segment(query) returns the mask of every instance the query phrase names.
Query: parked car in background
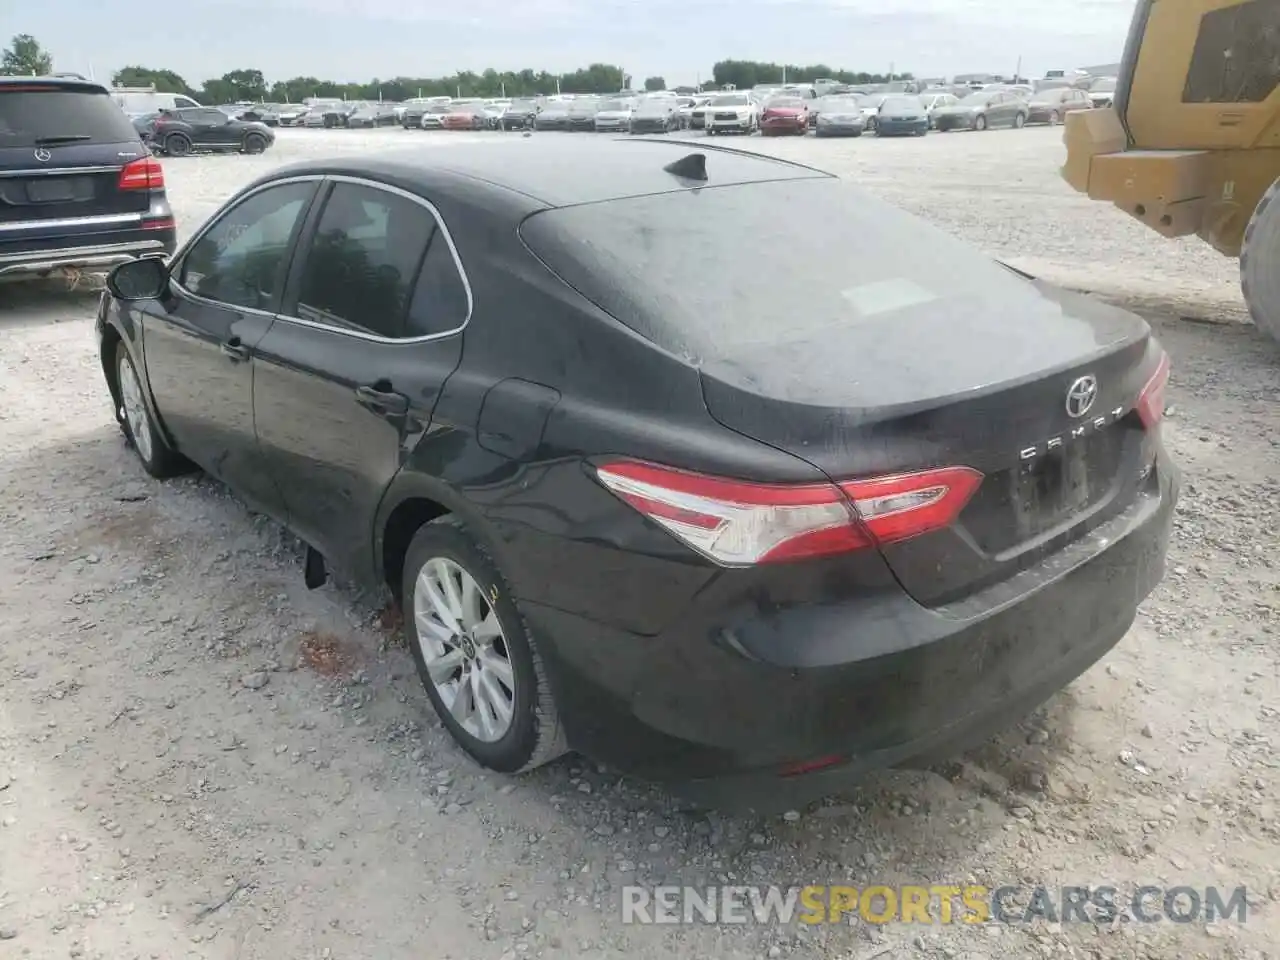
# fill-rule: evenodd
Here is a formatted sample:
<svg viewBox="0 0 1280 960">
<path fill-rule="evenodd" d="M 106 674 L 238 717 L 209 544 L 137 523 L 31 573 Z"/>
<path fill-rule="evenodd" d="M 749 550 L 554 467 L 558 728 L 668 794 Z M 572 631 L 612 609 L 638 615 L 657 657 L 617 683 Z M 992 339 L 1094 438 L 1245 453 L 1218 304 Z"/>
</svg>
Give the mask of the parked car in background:
<svg viewBox="0 0 1280 960">
<path fill-rule="evenodd" d="M 155 120 L 162 114 L 158 111 L 153 113 L 130 116 L 131 122 L 137 132 L 144 143 L 150 144 Z"/>
<path fill-rule="evenodd" d="M 663 97 L 665 98 L 645 98 L 638 102 L 629 119 L 628 132 L 636 135 L 650 133 L 668 133 L 681 128 L 682 124 L 679 115 L 679 102 L 677 98 Z"/>
<path fill-rule="evenodd" d="M 1113 649 L 1164 574 L 1180 481 L 1160 434 L 1170 360 L 1145 320 L 1118 307 L 1023 276 L 891 203 L 815 169 L 743 151 L 691 147 L 679 140 L 529 138 L 510 145 L 460 144 L 443 164 L 429 151 L 303 162 L 269 174 L 222 206 L 169 263 L 145 258 L 115 269 L 94 322 L 107 402 L 143 471 L 159 478 L 196 465 L 307 544 L 306 583 L 319 587 L 328 568 L 395 599 L 423 691 L 448 735 L 479 765 L 505 774 L 530 769 L 574 749 L 624 775 L 665 780 L 696 802 L 772 803 L 771 815 L 846 788 L 875 767 L 953 755 L 1015 723 Z M 231 585 L 226 602 L 257 602 Z M 682 162 L 700 178 L 672 176 Z"/>
<path fill-rule="evenodd" d="M 924 106 L 928 115 L 930 129 L 934 129 L 934 113 L 936 109 L 955 105 L 960 101 L 954 94 L 947 92 L 922 93 L 919 98 Z"/>
<path fill-rule="evenodd" d="M 499 127 L 503 130 L 518 130 L 531 129 L 539 111 L 539 105 L 537 101 L 532 99 L 517 99 L 508 104 L 501 117 Z"/>
<path fill-rule="evenodd" d="M 441 118 L 441 128 L 447 130 L 484 130 L 487 124 L 487 117 L 483 103 L 475 101 L 468 102 L 460 101 L 455 101 Z"/>
<path fill-rule="evenodd" d="M 705 117 L 706 133 L 712 135 L 727 133 L 750 134 L 759 128 L 759 102 L 746 93 L 729 93 L 713 97 L 707 104 Z"/>
<path fill-rule="evenodd" d="M 346 102 L 339 100 L 318 100 L 309 105 L 307 112 L 301 120 L 301 125 L 308 128 L 334 128 L 343 126 L 350 107 Z"/>
<path fill-rule="evenodd" d="M 438 104 L 425 98 L 421 98 L 403 103 L 399 112 L 400 123 L 404 129 L 419 129 L 423 127 L 422 120 L 425 113 L 434 106 L 438 108 Z"/>
<path fill-rule="evenodd" d="M 930 122 L 928 111 L 921 100 L 914 96 L 894 95 L 885 99 L 878 111 L 875 132 L 877 137 L 900 136 L 924 136 L 929 132 Z"/>
<path fill-rule="evenodd" d="M 683 118 L 685 128 L 691 130 L 706 130 L 706 118 L 709 101 L 714 98 L 710 96 L 701 96 L 696 98 L 693 106 L 689 108 Z"/>
<path fill-rule="evenodd" d="M 594 129 L 598 132 L 627 132 L 630 127 L 630 120 L 637 101 L 629 99 L 612 99 L 601 101 L 594 117 Z"/>
<path fill-rule="evenodd" d="M 859 96 L 859 102 L 866 129 L 874 132 L 879 113 L 879 109 L 886 99 L 892 95 L 887 93 L 872 93 Z"/>
<path fill-rule="evenodd" d="M 385 126 L 395 126 L 398 122 L 394 103 L 373 102 L 359 104 L 347 118 L 346 125 L 355 128 L 375 128 Z"/>
<path fill-rule="evenodd" d="M 1074 111 L 1092 109 L 1093 105 L 1087 92 L 1072 87 L 1068 87 L 1043 91 L 1034 95 L 1027 103 L 1028 113 L 1026 119 L 1026 123 L 1043 123 L 1054 125 L 1064 122 L 1067 114 Z"/>
<path fill-rule="evenodd" d="M 1029 111 L 1028 103 L 1018 95 L 1002 91 L 984 91 L 975 92 L 960 100 L 955 105 L 935 109 L 933 115 L 935 129 L 944 132 L 957 129 L 976 130 L 980 131 L 1003 126 L 1020 127 L 1025 124 Z"/>
<path fill-rule="evenodd" d="M 166 193 L 163 167 L 144 142 L 136 126 L 102 85 L 72 78 L 0 77 L 0 279 L 65 271 L 108 267 L 144 254 L 169 254 L 175 249 L 175 223 Z"/>
<path fill-rule="evenodd" d="M 152 122 L 150 142 L 167 156 L 183 157 L 196 151 L 262 153 L 275 142 L 275 133 L 262 122 L 238 120 L 215 108 L 198 108 L 163 112 Z"/>
<path fill-rule="evenodd" d="M 485 129 L 494 130 L 500 129 L 502 119 L 510 102 L 505 100 L 493 100 L 484 102 L 482 106 L 484 115 Z"/>
<path fill-rule="evenodd" d="M 421 113 L 417 115 L 417 128 L 425 130 L 438 130 L 443 128 L 443 121 L 449 114 L 451 110 L 451 105 L 447 103 L 436 102 L 425 105 Z M 405 123 L 409 122 L 413 115 L 407 113 Z"/>
<path fill-rule="evenodd" d="M 1088 97 L 1093 107 L 1108 107 L 1112 105 L 1117 83 L 1116 78 L 1108 77 L 1101 77 L 1090 81 L 1087 92 Z"/>
<path fill-rule="evenodd" d="M 787 95 L 778 95 L 766 101 L 760 115 L 759 126 L 762 136 L 770 136 L 783 134 L 804 135 L 809 128 L 809 101 L 798 97 Z"/>
<path fill-rule="evenodd" d="M 277 111 L 277 124 L 282 127 L 302 126 L 309 108 L 304 104 L 287 104 Z"/>
<path fill-rule="evenodd" d="M 820 99 L 816 103 L 817 119 L 815 125 L 815 135 L 820 136 L 861 136 L 864 131 L 866 122 L 858 97 L 846 95 L 831 95 Z"/>
<path fill-rule="evenodd" d="M 534 122 L 534 129 L 540 131 L 568 131 L 570 127 L 570 101 L 554 100 L 548 102 L 536 116 Z"/>
<path fill-rule="evenodd" d="M 593 97 L 576 98 L 569 102 L 568 119 L 568 130 L 578 132 L 595 130 L 595 120 L 603 101 Z"/>
<path fill-rule="evenodd" d="M 157 92 L 149 88 L 122 88 L 112 88 L 111 96 L 127 116 L 134 116 L 158 113 L 163 110 L 188 109 L 198 108 L 203 106 L 193 98 L 180 94 Z"/>
</svg>

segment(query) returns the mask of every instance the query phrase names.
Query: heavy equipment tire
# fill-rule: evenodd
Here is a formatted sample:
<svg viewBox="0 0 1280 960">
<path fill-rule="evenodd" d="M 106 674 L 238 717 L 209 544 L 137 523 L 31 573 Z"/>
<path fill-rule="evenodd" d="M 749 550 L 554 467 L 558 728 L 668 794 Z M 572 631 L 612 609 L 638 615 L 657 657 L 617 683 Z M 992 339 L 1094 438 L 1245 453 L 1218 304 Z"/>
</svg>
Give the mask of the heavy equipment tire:
<svg viewBox="0 0 1280 960">
<path fill-rule="evenodd" d="M 1263 195 L 1253 213 L 1245 231 L 1240 260 L 1241 281 L 1244 298 L 1254 323 L 1272 339 L 1280 343 L 1280 178 Z"/>
</svg>

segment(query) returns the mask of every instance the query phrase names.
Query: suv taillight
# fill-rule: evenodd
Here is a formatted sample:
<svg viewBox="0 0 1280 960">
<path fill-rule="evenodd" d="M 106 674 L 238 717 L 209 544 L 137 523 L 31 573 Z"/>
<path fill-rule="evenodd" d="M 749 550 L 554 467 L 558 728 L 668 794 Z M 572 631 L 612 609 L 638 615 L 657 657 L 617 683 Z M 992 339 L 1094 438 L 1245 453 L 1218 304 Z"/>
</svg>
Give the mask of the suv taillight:
<svg viewBox="0 0 1280 960">
<path fill-rule="evenodd" d="M 165 187 L 162 164 L 154 157 L 145 157 L 133 161 L 124 166 L 121 171 L 118 182 L 118 190 L 159 190 Z"/>
</svg>

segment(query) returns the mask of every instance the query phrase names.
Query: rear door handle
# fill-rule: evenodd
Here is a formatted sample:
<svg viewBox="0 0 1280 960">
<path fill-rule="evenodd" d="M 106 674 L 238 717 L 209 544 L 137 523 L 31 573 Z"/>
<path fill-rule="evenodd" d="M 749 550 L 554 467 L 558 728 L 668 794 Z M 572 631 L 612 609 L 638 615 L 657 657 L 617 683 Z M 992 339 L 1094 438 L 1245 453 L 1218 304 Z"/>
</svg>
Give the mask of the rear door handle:
<svg viewBox="0 0 1280 960">
<path fill-rule="evenodd" d="M 222 353 L 235 362 L 240 362 L 248 360 L 250 356 L 250 352 L 248 348 L 242 344 L 239 337 L 234 337 L 219 344 Z"/>
<path fill-rule="evenodd" d="M 407 413 L 410 405 L 409 398 L 403 395 L 387 389 L 380 389 L 382 383 L 374 386 L 365 385 L 357 387 L 355 391 L 357 402 L 374 413 L 383 416 L 399 416 Z"/>
</svg>

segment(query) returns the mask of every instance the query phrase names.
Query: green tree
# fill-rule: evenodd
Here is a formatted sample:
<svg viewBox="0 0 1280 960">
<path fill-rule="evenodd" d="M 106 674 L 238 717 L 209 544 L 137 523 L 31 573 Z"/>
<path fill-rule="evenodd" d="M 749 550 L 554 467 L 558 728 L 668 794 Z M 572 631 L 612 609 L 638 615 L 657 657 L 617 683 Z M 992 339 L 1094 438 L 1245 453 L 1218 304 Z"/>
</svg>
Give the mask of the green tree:
<svg viewBox="0 0 1280 960">
<path fill-rule="evenodd" d="M 886 74 L 853 71 L 840 68 L 833 68 L 825 64 L 802 65 L 780 64 L 769 62 L 726 60 L 713 64 L 714 83 L 720 87 L 731 83 L 739 89 L 748 89 L 759 84 L 790 82 L 811 82 L 817 79 L 830 79 L 847 84 L 867 84 L 888 82 L 891 78 Z M 913 74 L 909 72 L 894 72 L 893 80 L 913 80 Z"/>
<path fill-rule="evenodd" d="M 0 57 L 0 75 L 23 76 L 52 74 L 53 66 L 52 58 L 32 35 L 25 34 L 14 35 L 9 46 Z"/>
<path fill-rule="evenodd" d="M 644 82 L 644 87 L 646 91 L 661 91 L 666 89 L 665 78 L 658 76 L 646 78 Z"/>
<path fill-rule="evenodd" d="M 153 85 L 158 92 L 173 93 L 196 97 L 196 91 L 188 85 L 182 76 L 171 70 L 131 65 L 116 71 L 112 77 L 113 85 L 123 87 L 144 87 Z"/>
</svg>

